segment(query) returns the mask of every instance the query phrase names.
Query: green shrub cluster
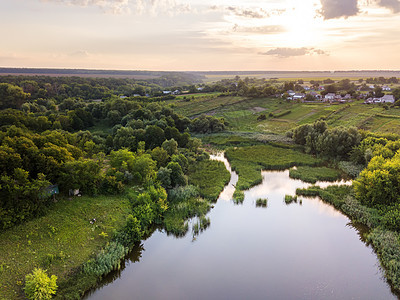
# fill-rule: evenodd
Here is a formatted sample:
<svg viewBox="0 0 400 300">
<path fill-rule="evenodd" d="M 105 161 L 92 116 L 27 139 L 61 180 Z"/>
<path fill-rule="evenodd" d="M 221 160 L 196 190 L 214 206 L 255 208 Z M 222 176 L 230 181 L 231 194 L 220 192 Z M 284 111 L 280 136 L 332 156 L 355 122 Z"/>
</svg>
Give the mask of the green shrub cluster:
<svg viewBox="0 0 400 300">
<path fill-rule="evenodd" d="M 49 278 L 45 271 L 39 268 L 35 268 L 31 274 L 26 275 L 25 280 L 25 285 L 24 289 L 26 297 L 31 300 L 47 300 L 52 298 L 56 294 L 57 288 L 56 279 L 57 281 L 57 276 L 53 275 Z"/>
<path fill-rule="evenodd" d="M 128 248 L 122 245 L 117 242 L 111 242 L 103 249 L 97 254 L 96 258 L 90 260 L 83 265 L 83 272 L 90 276 L 93 275 L 99 278 L 108 273 L 114 270 L 119 270 L 121 261 L 128 252 Z"/>
</svg>

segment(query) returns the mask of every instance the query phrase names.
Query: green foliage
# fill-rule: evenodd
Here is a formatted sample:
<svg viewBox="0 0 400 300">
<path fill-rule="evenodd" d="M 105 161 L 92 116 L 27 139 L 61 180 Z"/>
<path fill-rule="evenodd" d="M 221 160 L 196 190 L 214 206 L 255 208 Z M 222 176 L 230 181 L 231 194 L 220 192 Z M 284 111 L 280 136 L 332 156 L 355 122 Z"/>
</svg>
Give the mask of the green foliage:
<svg viewBox="0 0 400 300">
<path fill-rule="evenodd" d="M 352 178 L 357 178 L 361 172 L 364 168 L 364 166 L 359 164 L 354 164 L 353 162 L 345 161 L 340 161 L 338 164 L 339 169 L 343 171 L 345 173 Z"/>
<path fill-rule="evenodd" d="M 357 199 L 363 204 L 370 206 L 376 206 L 381 204 L 390 205 L 400 201 L 399 194 L 400 196 L 400 155 L 399 153 L 391 159 L 385 159 L 381 156 L 379 156 L 372 158 L 368 165 L 368 167 L 361 172 L 359 177 L 353 183 Z"/>
<path fill-rule="evenodd" d="M 262 207 L 266 208 L 268 203 L 268 199 L 264 199 L 260 198 L 256 200 L 256 207 Z"/>
<path fill-rule="evenodd" d="M 198 190 L 194 186 L 188 185 L 189 186 L 175 188 L 169 191 L 168 200 L 169 198 L 169 208 L 165 214 L 164 222 L 164 226 L 167 232 L 173 234 L 177 236 L 183 236 L 188 230 L 188 226 L 187 221 L 188 219 L 196 216 L 201 218 L 208 212 L 211 206 L 207 201 L 203 199 L 198 197 Z"/>
<path fill-rule="evenodd" d="M 306 153 L 318 154 L 330 158 L 347 158 L 354 147 L 358 146 L 361 140 L 361 136 L 356 128 L 352 127 L 347 128 L 341 127 L 332 128 L 328 129 L 326 122 L 322 121 L 316 121 L 315 123 L 302 125 L 293 129 L 292 136 L 295 143 L 306 146 Z"/>
<path fill-rule="evenodd" d="M 244 200 L 245 196 L 243 191 L 241 190 L 236 189 L 234 192 L 233 197 L 233 202 L 236 204 L 242 204 Z"/>
<path fill-rule="evenodd" d="M 341 178 L 340 174 L 337 170 L 325 167 L 314 167 L 300 166 L 295 169 L 293 168 L 289 170 L 289 174 L 290 178 L 299 179 L 303 181 L 311 183 L 315 183 L 317 181 L 335 181 Z"/>
<path fill-rule="evenodd" d="M 223 162 L 218 161 L 204 160 L 205 161 L 195 162 L 190 165 L 188 175 L 189 183 L 198 187 L 201 196 L 207 199 L 216 200 L 223 189 L 230 179 L 230 175 L 225 166 Z"/>
<path fill-rule="evenodd" d="M 297 195 L 294 196 L 290 195 L 285 195 L 284 200 L 287 205 L 292 203 L 295 202 L 297 203 Z"/>
<path fill-rule="evenodd" d="M 383 229 L 374 229 L 367 237 L 367 241 L 373 245 L 377 252 L 380 258 L 381 263 L 384 268 L 385 272 L 385 276 L 391 283 L 391 284 L 395 290 L 400 290 L 400 253 L 399 234 L 394 232 L 382 230 Z"/>
<path fill-rule="evenodd" d="M 195 119 L 194 119 L 190 127 L 191 131 L 199 133 L 210 133 L 224 131 L 225 129 L 225 123 L 224 119 L 219 119 L 212 116 L 207 116 L 203 115 L 199 117 Z"/>
<path fill-rule="evenodd" d="M 35 268 L 31 274 L 26 275 L 25 280 L 26 281 L 24 289 L 26 297 L 31 300 L 43 300 L 50 299 L 56 294 L 57 286 L 56 281 L 58 276 L 53 275 L 49 278 L 45 271 L 39 268 Z"/>
<path fill-rule="evenodd" d="M 114 270 L 119 270 L 120 266 L 121 259 L 127 254 L 128 250 L 129 249 L 116 242 L 111 242 L 103 249 L 98 253 L 95 259 L 92 259 L 85 263 L 83 267 L 83 272 L 89 275 L 94 275 L 100 277 Z"/>
<path fill-rule="evenodd" d="M 398 207 L 396 207 L 391 209 L 385 213 L 382 219 L 382 222 L 385 227 L 386 228 L 390 230 L 399 232 L 400 230 L 400 211 Z"/>
<path fill-rule="evenodd" d="M 20 108 L 22 105 L 30 95 L 24 92 L 23 89 L 17 86 L 7 83 L 0 83 L 0 109 L 13 108 Z"/>
</svg>

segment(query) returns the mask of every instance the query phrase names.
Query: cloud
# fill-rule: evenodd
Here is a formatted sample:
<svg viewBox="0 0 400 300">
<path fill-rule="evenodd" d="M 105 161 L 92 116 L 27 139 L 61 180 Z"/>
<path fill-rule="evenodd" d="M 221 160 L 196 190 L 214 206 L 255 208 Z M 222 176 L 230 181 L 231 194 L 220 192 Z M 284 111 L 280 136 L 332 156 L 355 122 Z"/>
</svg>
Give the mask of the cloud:
<svg viewBox="0 0 400 300">
<path fill-rule="evenodd" d="M 241 33 L 246 33 L 265 34 L 273 34 L 282 33 L 286 31 L 284 27 L 280 25 L 273 25 L 254 27 L 241 27 L 236 24 L 235 24 L 233 28 L 233 31 Z"/>
<path fill-rule="evenodd" d="M 253 19 L 258 19 L 265 18 L 270 16 L 270 13 L 265 10 L 261 8 L 244 8 L 233 6 L 225 6 L 227 7 L 213 5 L 213 6 L 208 7 L 212 10 L 216 10 L 227 11 L 231 14 L 240 17 L 248 18 Z"/>
<path fill-rule="evenodd" d="M 261 55 L 268 55 L 283 58 L 298 56 L 313 55 L 313 54 L 318 55 L 326 55 L 328 54 L 324 51 L 320 49 L 301 47 L 303 48 L 278 48 L 272 49 L 266 52 L 258 53 Z"/>
<path fill-rule="evenodd" d="M 322 9 L 318 12 L 323 16 L 324 19 L 332 19 L 344 17 L 345 18 L 356 15 L 359 13 L 358 3 L 357 0 L 321 0 Z M 379 0 L 382 1 L 394 1 L 392 0 Z"/>
<path fill-rule="evenodd" d="M 66 5 L 86 7 L 90 7 L 91 6 L 100 8 L 103 12 L 108 13 L 116 14 L 129 13 L 133 12 L 137 14 L 140 14 L 144 12 L 150 12 L 151 14 L 155 14 L 159 11 L 167 12 L 173 14 L 189 12 L 192 9 L 188 3 L 182 3 L 177 0 L 40 0 L 43 2 L 53 2 L 62 4 Z"/>
<path fill-rule="evenodd" d="M 382 6 L 383 7 L 387 8 L 391 10 L 395 13 L 399 13 L 400 11 L 400 1 L 398 0 L 378 0 L 378 5 Z"/>
</svg>

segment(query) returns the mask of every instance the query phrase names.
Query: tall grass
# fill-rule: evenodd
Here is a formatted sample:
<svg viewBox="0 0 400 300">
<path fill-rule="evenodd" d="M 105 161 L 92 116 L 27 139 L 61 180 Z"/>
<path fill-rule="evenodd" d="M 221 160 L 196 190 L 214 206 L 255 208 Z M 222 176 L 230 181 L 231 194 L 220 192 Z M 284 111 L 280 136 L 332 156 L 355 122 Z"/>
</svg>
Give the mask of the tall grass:
<svg viewBox="0 0 400 300">
<path fill-rule="evenodd" d="M 200 195 L 205 198 L 211 200 L 216 200 L 223 189 L 224 189 L 225 185 L 229 183 L 230 178 L 230 174 L 226 168 L 223 162 L 219 161 L 207 160 L 203 160 L 205 161 L 195 162 L 189 166 L 189 175 L 188 173 L 189 184 L 191 184 L 198 187 Z"/>
<path fill-rule="evenodd" d="M 188 223 L 188 219 L 195 217 L 204 217 L 211 207 L 211 204 L 206 200 L 200 197 L 197 189 L 193 186 L 188 186 L 175 188 L 169 191 L 169 208 L 164 216 L 164 227 L 168 234 L 172 234 L 178 237 L 183 236 L 187 233 L 189 228 Z"/>
<path fill-rule="evenodd" d="M 290 169 L 289 174 L 289 178 L 299 179 L 305 182 L 316 183 L 316 181 L 335 181 L 341 179 L 341 174 L 337 170 L 325 167 L 316 167 L 300 166 L 295 169 L 294 168 Z"/>
</svg>

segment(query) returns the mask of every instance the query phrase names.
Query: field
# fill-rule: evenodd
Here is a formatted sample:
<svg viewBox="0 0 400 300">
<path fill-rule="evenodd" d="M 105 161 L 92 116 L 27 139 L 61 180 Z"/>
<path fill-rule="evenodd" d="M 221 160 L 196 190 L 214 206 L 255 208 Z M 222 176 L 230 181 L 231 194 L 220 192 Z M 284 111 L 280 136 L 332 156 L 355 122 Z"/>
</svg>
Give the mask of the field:
<svg viewBox="0 0 400 300">
<path fill-rule="evenodd" d="M 228 130 L 242 132 L 275 133 L 282 134 L 300 124 L 311 123 L 321 118 L 325 119 L 330 126 L 355 126 L 361 129 L 369 130 L 373 132 L 391 132 L 400 134 L 400 110 L 398 107 L 386 109 L 383 105 L 365 105 L 361 100 L 343 104 L 315 103 L 297 103 L 275 98 L 250 98 L 229 96 L 227 97 L 218 97 L 215 95 L 203 96 L 191 101 L 175 100 L 169 102 L 179 113 L 192 118 L 202 114 L 211 115 L 218 117 L 223 117 L 229 124 Z M 266 116 L 265 120 L 256 120 L 262 113 Z"/>
<path fill-rule="evenodd" d="M 49 275 L 57 275 L 57 285 L 66 280 L 68 273 L 85 262 L 95 253 L 110 240 L 115 229 L 121 228 L 126 222 L 126 217 L 131 211 L 130 203 L 127 199 L 117 196 L 100 196 L 93 198 L 85 197 L 76 197 L 72 200 L 62 199 L 56 203 L 46 215 L 10 229 L 0 234 L 0 251 L 1 255 L 0 268 L 0 299 L 8 299 L 23 298 L 22 286 L 26 274 L 30 273 L 34 267 L 40 267 L 48 270 Z M 96 222 L 89 222 L 95 218 Z"/>
</svg>

